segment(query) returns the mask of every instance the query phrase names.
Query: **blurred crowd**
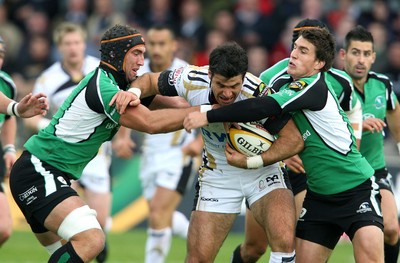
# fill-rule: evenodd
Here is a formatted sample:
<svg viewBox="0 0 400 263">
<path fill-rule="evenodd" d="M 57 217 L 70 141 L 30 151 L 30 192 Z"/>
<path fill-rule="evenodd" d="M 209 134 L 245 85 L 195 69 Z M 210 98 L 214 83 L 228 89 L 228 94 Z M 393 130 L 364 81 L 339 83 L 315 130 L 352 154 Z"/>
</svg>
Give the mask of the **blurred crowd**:
<svg viewBox="0 0 400 263">
<path fill-rule="evenodd" d="M 372 70 L 387 74 L 392 80 L 396 94 L 400 96 L 400 3 L 396 0 L 230 0 L 44 0 L 0 0 L 0 34 L 7 44 L 7 55 L 3 69 L 11 74 L 17 85 L 19 98 L 31 91 L 35 80 L 40 73 L 60 57 L 52 40 L 52 32 L 56 25 L 62 21 L 76 22 L 84 26 L 88 33 L 87 45 L 89 54 L 99 57 L 99 40 L 105 30 L 117 23 L 122 24 L 129 24 L 137 28 L 144 34 L 147 28 L 155 24 L 168 24 L 175 32 L 179 41 L 178 57 L 196 65 L 208 65 L 208 55 L 211 50 L 225 41 L 234 40 L 244 47 L 248 52 L 249 60 L 249 71 L 257 75 L 268 67 L 281 59 L 289 56 L 291 48 L 292 28 L 303 18 L 314 18 L 323 21 L 335 36 L 338 50 L 342 45 L 344 36 L 354 25 L 361 24 L 371 31 L 375 39 L 375 48 L 377 59 Z M 337 60 L 335 67 L 342 69 L 342 65 Z"/>
</svg>

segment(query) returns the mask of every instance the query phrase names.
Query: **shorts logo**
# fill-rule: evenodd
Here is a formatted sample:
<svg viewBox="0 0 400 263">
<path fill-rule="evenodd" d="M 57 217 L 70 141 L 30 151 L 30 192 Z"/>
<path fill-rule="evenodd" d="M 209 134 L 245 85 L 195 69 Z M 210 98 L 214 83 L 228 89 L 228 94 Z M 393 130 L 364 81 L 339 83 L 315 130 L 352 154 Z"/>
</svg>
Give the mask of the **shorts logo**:
<svg viewBox="0 0 400 263">
<path fill-rule="evenodd" d="M 363 213 L 370 212 L 373 210 L 370 207 L 369 203 L 367 202 L 363 202 L 359 207 L 359 209 L 355 212 L 359 213 Z"/>
<path fill-rule="evenodd" d="M 306 208 L 302 208 L 301 212 L 299 216 L 299 219 L 297 219 L 302 221 L 305 219 L 302 219 L 306 213 L 307 211 L 307 209 Z"/>
<path fill-rule="evenodd" d="M 19 200 L 22 201 L 26 200 L 27 201 L 26 204 L 28 205 L 38 197 L 34 196 L 31 195 L 38 191 L 36 187 L 34 186 L 32 186 L 32 187 L 23 193 L 21 194 L 19 194 Z"/>
<path fill-rule="evenodd" d="M 216 198 L 211 198 L 201 197 L 201 201 L 210 202 L 218 202 L 220 201 Z"/>
<path fill-rule="evenodd" d="M 280 183 L 278 175 L 274 175 L 266 177 L 266 179 L 265 179 L 267 184 L 269 185 L 267 186 L 270 186 L 277 183 Z"/>
<path fill-rule="evenodd" d="M 264 180 L 260 180 L 259 183 L 259 185 L 258 186 L 260 191 L 261 191 L 266 188 Z"/>
<path fill-rule="evenodd" d="M 58 175 L 57 180 L 61 182 L 60 183 L 64 184 L 62 185 L 60 186 L 62 187 L 67 187 L 68 186 L 67 181 L 65 181 L 64 177 L 60 176 L 59 177 Z"/>
</svg>

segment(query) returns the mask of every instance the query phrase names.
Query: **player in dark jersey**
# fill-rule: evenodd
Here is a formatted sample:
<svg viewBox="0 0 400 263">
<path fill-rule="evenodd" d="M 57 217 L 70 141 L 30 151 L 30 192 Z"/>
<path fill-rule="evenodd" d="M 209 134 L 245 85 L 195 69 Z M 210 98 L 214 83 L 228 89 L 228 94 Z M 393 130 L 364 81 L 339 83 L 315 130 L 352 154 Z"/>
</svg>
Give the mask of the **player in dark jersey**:
<svg viewBox="0 0 400 263">
<path fill-rule="evenodd" d="M 357 26 L 346 35 L 343 49 L 340 50 L 341 57 L 344 61 L 345 70 L 352 78 L 356 92 L 361 102 L 363 114 L 363 129 L 360 152 L 368 161 L 375 170 L 375 174 L 382 198 L 381 204 L 384 221 L 384 239 L 385 263 L 396 263 L 399 252 L 399 228 L 397 207 L 393 193 L 391 176 L 387 169 L 384 153 L 384 129 L 386 126 L 385 120 L 387 121 L 388 127 L 395 141 L 400 144 L 400 106 L 397 98 L 393 90 L 392 82 L 385 75 L 370 71 L 372 64 L 375 62 L 376 56 L 374 49 L 374 40 L 372 34 L 361 26 Z"/>
<path fill-rule="evenodd" d="M 295 43 L 290 56 L 287 74 L 277 79 L 272 87 L 277 93 L 262 97 L 242 101 L 203 113 L 194 112 L 185 117 L 184 125 L 187 130 L 201 127 L 213 122 L 241 122 L 255 120 L 290 112 L 302 135 L 305 145 L 304 150 L 299 154 L 307 172 L 307 192 L 296 228 L 296 262 L 326 262 L 344 231 L 349 236 L 353 244 L 355 261 L 360 262 L 383 262 L 383 222 L 380 206 L 380 198 L 379 189 L 375 181 L 373 168 L 357 149 L 356 142 L 349 120 L 341 108 L 332 87 L 327 82 L 324 72 L 331 68 L 335 55 L 335 43 L 331 34 L 325 29 L 303 29 Z M 249 163 L 263 166 L 266 157 L 280 153 L 271 149 L 259 156 L 247 157 L 227 146 L 226 155 L 229 163 L 238 167 L 247 168 Z"/>
<path fill-rule="evenodd" d="M 14 199 L 23 213 L 37 239 L 51 254 L 49 262 L 90 262 L 104 249 L 105 236 L 97 219 L 95 210 L 89 208 L 70 186 L 72 180 L 79 179 L 87 163 L 95 157 L 102 143 L 111 140 L 121 125 L 140 131 L 152 133 L 173 131 L 182 128 L 182 122 L 187 113 L 199 109 L 199 107 L 180 109 L 167 109 L 151 111 L 145 106 L 132 103 L 135 107 L 129 107 L 122 115 L 117 111 L 114 105 L 110 104 L 112 97 L 117 93 L 128 88 L 128 84 L 136 78 L 138 69 L 143 65 L 145 48 L 143 36 L 137 30 L 129 26 L 115 25 L 104 33 L 101 42 L 101 63 L 95 70 L 87 74 L 67 98 L 53 117 L 49 125 L 27 140 L 24 146 L 26 149 L 14 165 L 10 177 L 10 186 Z M 129 89 L 136 97 L 140 97 L 140 89 Z M 67 241 L 62 246 L 61 239 Z"/>
<path fill-rule="evenodd" d="M 331 85 L 339 101 L 342 108 L 347 115 L 353 128 L 358 145 L 361 137 L 362 115 L 360 103 L 355 94 L 351 79 L 344 71 L 331 68 L 326 73 L 326 79 Z M 265 236 L 261 235 L 261 228 L 254 219 L 250 211 L 247 211 L 245 221 L 245 238 L 244 242 L 236 247 L 231 258 L 231 263 L 255 262 L 265 253 L 267 246 L 267 240 Z M 297 155 L 289 159 L 284 160 L 288 168 L 288 173 L 294 196 L 296 205 L 296 218 L 299 218 L 307 188 L 306 175 L 301 159 Z M 277 79 L 287 73 L 289 57 L 278 62 L 274 65 L 261 73 L 260 78 L 265 82 L 267 86 L 272 86 Z M 312 19 L 303 19 L 294 27 L 293 31 L 292 44 L 296 41 L 299 35 L 300 30 L 307 28 L 327 28 L 325 24 L 318 20 Z"/>
</svg>

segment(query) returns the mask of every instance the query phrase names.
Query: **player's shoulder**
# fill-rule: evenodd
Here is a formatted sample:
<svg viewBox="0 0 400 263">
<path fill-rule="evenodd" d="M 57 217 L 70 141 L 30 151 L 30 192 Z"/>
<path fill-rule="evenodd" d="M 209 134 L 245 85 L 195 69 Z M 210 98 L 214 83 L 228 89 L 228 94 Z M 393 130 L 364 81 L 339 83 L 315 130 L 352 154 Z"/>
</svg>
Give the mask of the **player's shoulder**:
<svg viewBox="0 0 400 263">
<path fill-rule="evenodd" d="M 285 58 L 276 63 L 264 71 L 260 74 L 260 79 L 266 83 L 268 85 L 274 81 L 274 80 L 287 73 L 288 64 L 289 62 L 289 58 Z"/>
</svg>

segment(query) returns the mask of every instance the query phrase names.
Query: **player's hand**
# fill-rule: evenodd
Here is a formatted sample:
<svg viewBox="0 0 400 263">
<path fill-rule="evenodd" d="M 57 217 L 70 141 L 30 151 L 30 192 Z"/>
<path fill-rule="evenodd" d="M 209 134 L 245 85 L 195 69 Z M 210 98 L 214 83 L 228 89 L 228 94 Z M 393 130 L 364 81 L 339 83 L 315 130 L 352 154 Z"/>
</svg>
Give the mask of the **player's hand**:
<svg viewBox="0 0 400 263">
<path fill-rule="evenodd" d="M 298 155 L 296 155 L 284 160 L 285 163 L 290 170 L 296 173 L 305 173 L 305 170 L 302 161 Z"/>
<path fill-rule="evenodd" d="M 206 112 L 202 112 L 196 111 L 198 112 L 192 112 L 188 114 L 185 118 L 183 122 L 183 125 L 185 129 L 187 132 L 191 132 L 192 129 L 194 129 L 202 127 L 208 125 L 208 122 Z"/>
<path fill-rule="evenodd" d="M 47 97 L 45 94 L 41 93 L 35 94 L 37 95 L 32 95 L 32 93 L 29 93 L 29 94 L 22 98 L 18 104 L 17 109 L 19 116 L 23 118 L 27 118 L 35 116 L 40 114 L 44 116 L 47 112 L 49 108 Z"/>
<path fill-rule="evenodd" d="M 115 104 L 115 106 L 119 114 L 123 114 L 128 106 L 137 106 L 140 104 L 140 100 L 137 96 L 137 95 L 127 91 L 123 91 L 121 90 L 114 95 L 109 104 L 109 106 L 111 106 Z"/>
<path fill-rule="evenodd" d="M 5 177 L 9 177 L 11 169 L 17 158 L 15 152 L 6 152 L 3 157 L 4 158 L 5 172 Z"/>
<path fill-rule="evenodd" d="M 229 164 L 236 167 L 241 168 L 247 169 L 247 156 L 237 151 L 230 147 L 228 143 L 226 143 L 225 153 L 227 160 L 228 164 Z"/>
<path fill-rule="evenodd" d="M 363 120 L 362 124 L 363 128 L 363 131 L 370 131 L 371 133 L 378 132 L 378 133 L 383 131 L 384 127 L 386 127 L 386 123 L 382 120 L 377 118 L 366 118 L 368 119 Z"/>
<path fill-rule="evenodd" d="M 124 159 L 128 159 L 132 157 L 134 154 L 134 150 L 136 147 L 136 145 L 134 141 L 130 138 L 118 138 L 118 136 L 113 140 L 112 144 L 112 148 L 117 157 Z"/>
</svg>

